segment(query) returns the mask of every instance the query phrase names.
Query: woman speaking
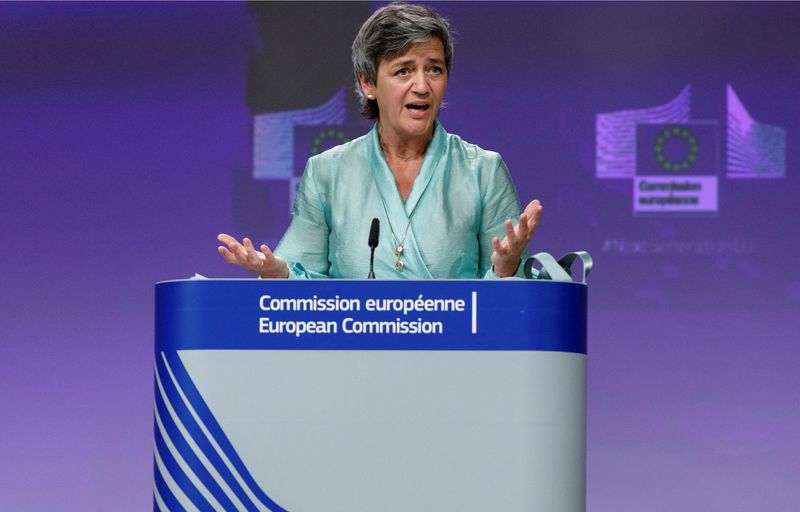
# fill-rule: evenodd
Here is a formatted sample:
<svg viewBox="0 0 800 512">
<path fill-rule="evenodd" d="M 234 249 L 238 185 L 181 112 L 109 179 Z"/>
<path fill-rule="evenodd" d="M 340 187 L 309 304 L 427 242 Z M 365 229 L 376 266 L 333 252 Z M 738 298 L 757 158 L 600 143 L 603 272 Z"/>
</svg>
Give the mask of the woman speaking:
<svg viewBox="0 0 800 512">
<path fill-rule="evenodd" d="M 538 200 L 531 201 L 520 215 L 520 203 L 508 171 L 499 154 L 482 149 L 446 132 L 436 118 L 447 88 L 452 63 L 453 45 L 447 21 L 430 8 L 407 4 L 393 4 L 377 10 L 362 26 L 352 45 L 352 60 L 363 116 L 376 122 L 368 134 L 310 158 L 298 188 L 289 227 L 274 252 L 262 244 L 259 252 L 247 237 L 240 243 L 229 235 L 221 234 L 219 252 L 225 260 L 267 278 L 365 278 L 369 271 L 369 248 L 367 244 L 371 219 L 378 218 L 381 224 L 380 242 L 375 254 L 375 275 L 380 279 L 465 279 L 521 276 L 521 259 L 536 227 L 542 208 Z M 511 219 L 518 217 L 516 227 Z"/>
</svg>

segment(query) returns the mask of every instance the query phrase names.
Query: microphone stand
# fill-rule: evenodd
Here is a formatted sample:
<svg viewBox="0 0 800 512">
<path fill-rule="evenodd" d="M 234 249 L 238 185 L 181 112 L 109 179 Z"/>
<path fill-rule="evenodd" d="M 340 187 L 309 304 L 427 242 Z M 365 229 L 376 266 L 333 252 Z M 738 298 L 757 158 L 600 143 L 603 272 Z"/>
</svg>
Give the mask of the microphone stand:
<svg viewBox="0 0 800 512">
<path fill-rule="evenodd" d="M 370 268 L 369 273 L 367 279 L 375 279 L 375 276 L 373 268 L 374 262 L 374 252 L 378 245 L 379 241 L 379 233 L 380 223 L 378 218 L 373 218 L 370 230 L 368 243 L 371 250 L 370 257 Z"/>
</svg>

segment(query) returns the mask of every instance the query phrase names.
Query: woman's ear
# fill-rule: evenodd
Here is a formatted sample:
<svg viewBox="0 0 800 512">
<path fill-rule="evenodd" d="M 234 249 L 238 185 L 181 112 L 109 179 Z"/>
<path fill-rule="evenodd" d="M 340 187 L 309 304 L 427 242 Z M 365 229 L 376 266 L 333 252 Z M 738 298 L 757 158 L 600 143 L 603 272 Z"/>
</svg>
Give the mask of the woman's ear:
<svg viewBox="0 0 800 512">
<path fill-rule="evenodd" d="M 363 73 L 359 73 L 359 82 L 362 89 L 363 94 L 370 100 L 376 99 L 374 93 L 375 88 L 374 84 L 370 84 L 367 80 L 365 75 Z"/>
</svg>

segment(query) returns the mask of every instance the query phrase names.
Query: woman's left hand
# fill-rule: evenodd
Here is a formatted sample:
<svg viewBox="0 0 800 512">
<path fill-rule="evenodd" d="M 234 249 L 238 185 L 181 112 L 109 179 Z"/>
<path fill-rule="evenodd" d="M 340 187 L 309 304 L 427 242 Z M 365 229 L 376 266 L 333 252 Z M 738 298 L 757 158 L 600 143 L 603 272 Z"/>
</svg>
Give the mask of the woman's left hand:
<svg viewBox="0 0 800 512">
<path fill-rule="evenodd" d="M 494 252 L 491 257 L 495 274 L 499 277 L 509 277 L 515 275 L 520 263 L 521 254 L 531 239 L 540 218 L 542 207 L 538 200 L 534 200 L 527 205 L 519 218 L 519 222 L 515 228 L 510 218 L 503 223 L 507 234 L 501 242 L 497 236 L 492 240 Z"/>
</svg>

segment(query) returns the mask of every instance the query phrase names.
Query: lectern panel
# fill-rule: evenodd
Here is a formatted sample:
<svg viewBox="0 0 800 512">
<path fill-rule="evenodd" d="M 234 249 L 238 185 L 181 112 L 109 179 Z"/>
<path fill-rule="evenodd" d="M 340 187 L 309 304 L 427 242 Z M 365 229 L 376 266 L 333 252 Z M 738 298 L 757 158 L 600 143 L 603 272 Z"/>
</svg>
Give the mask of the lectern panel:
<svg viewBox="0 0 800 512">
<path fill-rule="evenodd" d="M 420 282 L 208 280 L 168 282 L 157 284 L 155 504 L 163 510 L 414 511 L 580 511 L 585 509 L 585 407 L 586 287 L 578 284 L 518 281 L 428 281 Z"/>
</svg>

